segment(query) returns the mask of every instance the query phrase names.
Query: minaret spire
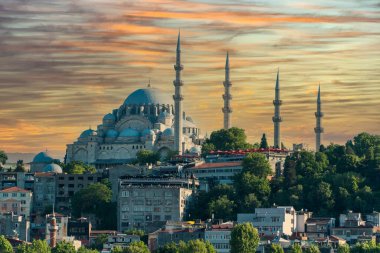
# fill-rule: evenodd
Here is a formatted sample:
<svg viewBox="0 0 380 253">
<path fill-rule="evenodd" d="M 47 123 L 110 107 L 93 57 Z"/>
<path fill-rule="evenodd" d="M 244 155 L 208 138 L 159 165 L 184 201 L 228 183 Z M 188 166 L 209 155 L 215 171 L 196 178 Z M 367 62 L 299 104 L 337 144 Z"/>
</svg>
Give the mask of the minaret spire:
<svg viewBox="0 0 380 253">
<path fill-rule="evenodd" d="M 274 106 L 275 108 L 274 115 L 272 119 L 274 124 L 274 147 L 277 148 L 281 148 L 280 133 L 280 123 L 282 122 L 282 118 L 280 115 L 280 107 L 282 104 L 282 100 L 280 100 L 280 95 L 279 76 L 279 70 L 278 68 L 277 74 L 275 90 L 275 98 L 273 101 Z"/>
<path fill-rule="evenodd" d="M 175 120 L 174 124 L 175 140 L 174 139 L 175 150 L 180 154 L 182 154 L 183 150 L 182 144 L 183 140 L 183 123 L 182 114 L 183 116 L 182 102 L 183 98 L 182 93 L 182 89 L 183 83 L 181 79 L 181 72 L 183 69 L 183 67 L 181 63 L 181 53 L 180 36 L 180 32 L 179 30 L 178 36 L 176 52 L 176 63 L 174 66 L 174 68 L 176 72 L 176 77 L 174 81 L 173 80 L 173 84 L 175 88 L 175 93 L 173 97 L 175 104 Z"/>
<path fill-rule="evenodd" d="M 316 126 L 314 129 L 316 136 L 316 151 L 317 153 L 320 149 L 321 143 L 321 135 L 324 131 L 324 129 L 322 126 L 322 118 L 324 115 L 324 113 L 322 111 L 320 92 L 320 84 L 318 88 L 317 103 L 317 112 L 315 112 L 316 122 Z"/>
<path fill-rule="evenodd" d="M 229 59 L 229 55 L 228 51 L 226 56 L 225 73 L 225 80 L 223 83 L 225 90 L 224 95 L 223 93 L 224 106 L 222 109 L 222 110 L 224 114 L 224 129 L 228 129 L 231 127 L 231 123 L 230 116 L 232 112 L 231 103 L 231 101 L 232 97 L 230 93 L 230 89 L 232 85 L 230 81 L 230 70 Z"/>
</svg>

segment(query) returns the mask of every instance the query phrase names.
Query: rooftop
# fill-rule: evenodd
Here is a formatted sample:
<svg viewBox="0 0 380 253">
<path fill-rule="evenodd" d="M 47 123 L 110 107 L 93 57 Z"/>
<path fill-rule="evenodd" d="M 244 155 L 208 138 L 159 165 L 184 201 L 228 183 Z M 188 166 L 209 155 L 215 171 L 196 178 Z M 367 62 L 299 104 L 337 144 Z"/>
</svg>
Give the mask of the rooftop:
<svg viewBox="0 0 380 253">
<path fill-rule="evenodd" d="M 236 167 L 241 166 L 241 161 L 237 161 L 239 162 L 232 162 L 214 163 L 204 163 L 200 165 L 196 166 L 190 169 L 200 169 L 217 168 L 232 167 Z"/>
<path fill-rule="evenodd" d="M 2 193 L 18 192 L 20 192 L 29 193 L 30 191 L 17 187 L 11 187 L 0 191 Z"/>
</svg>

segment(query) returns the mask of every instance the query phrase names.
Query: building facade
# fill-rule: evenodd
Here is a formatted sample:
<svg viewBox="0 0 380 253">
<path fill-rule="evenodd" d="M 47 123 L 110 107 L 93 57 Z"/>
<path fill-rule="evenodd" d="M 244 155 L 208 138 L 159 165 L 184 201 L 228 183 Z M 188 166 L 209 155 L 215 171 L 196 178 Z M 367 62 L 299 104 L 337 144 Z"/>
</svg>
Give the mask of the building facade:
<svg viewBox="0 0 380 253">
<path fill-rule="evenodd" d="M 279 207 L 267 208 L 255 208 L 255 213 L 239 213 L 237 216 L 237 222 L 240 223 L 248 222 L 252 223 L 254 227 L 258 229 L 258 231 L 261 236 L 276 235 L 290 235 L 295 232 L 296 224 L 296 212 L 293 207 L 283 206 L 277 206 Z"/>
<path fill-rule="evenodd" d="M 92 174 L 55 174 L 56 186 L 56 201 L 55 206 L 56 210 L 63 211 L 67 211 L 70 207 L 70 200 L 73 195 L 80 190 L 87 187 L 90 184 L 96 183 L 101 181 L 103 177 L 101 173 L 96 173 Z"/>
<path fill-rule="evenodd" d="M 34 187 L 33 196 L 33 208 L 36 213 L 41 213 L 46 212 L 47 208 L 52 209 L 55 204 L 56 185 L 55 178 L 55 173 L 50 172 L 48 173 L 43 173 L 37 172 L 39 173 L 35 173 Z"/>
<path fill-rule="evenodd" d="M 20 215 L 28 219 L 29 219 L 31 213 L 32 201 L 32 197 L 33 195 L 31 191 L 25 190 L 18 187 L 11 187 L 0 191 L 0 208 L 1 206 L 0 213 L 2 214 L 11 212 L 15 215 Z"/>
<path fill-rule="evenodd" d="M 199 183 L 196 179 L 184 178 L 131 177 L 120 180 L 118 203 L 118 231 L 123 231 L 134 228 L 139 228 L 148 231 L 153 231 L 161 227 L 167 220 L 178 221 L 183 220 L 186 214 L 187 205 L 194 191 L 198 188 Z"/>
</svg>

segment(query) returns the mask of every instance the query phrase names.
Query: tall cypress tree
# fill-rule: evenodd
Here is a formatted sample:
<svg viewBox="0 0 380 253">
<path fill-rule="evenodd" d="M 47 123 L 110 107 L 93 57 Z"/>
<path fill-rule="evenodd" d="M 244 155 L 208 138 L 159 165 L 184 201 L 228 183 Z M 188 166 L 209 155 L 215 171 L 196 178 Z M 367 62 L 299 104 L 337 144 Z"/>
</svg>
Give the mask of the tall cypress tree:
<svg viewBox="0 0 380 253">
<path fill-rule="evenodd" d="M 261 139 L 260 148 L 268 149 L 267 148 L 269 147 L 267 141 L 265 133 L 264 133 Z"/>
</svg>

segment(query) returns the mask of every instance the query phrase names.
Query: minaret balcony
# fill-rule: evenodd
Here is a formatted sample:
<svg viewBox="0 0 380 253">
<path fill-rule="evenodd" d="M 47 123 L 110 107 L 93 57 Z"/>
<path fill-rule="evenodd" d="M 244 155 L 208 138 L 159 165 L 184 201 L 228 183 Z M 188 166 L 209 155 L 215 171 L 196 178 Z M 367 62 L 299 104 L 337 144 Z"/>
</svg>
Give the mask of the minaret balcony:
<svg viewBox="0 0 380 253">
<path fill-rule="evenodd" d="M 182 101 L 183 100 L 183 96 L 181 95 L 173 95 L 174 102 L 175 101 Z"/>
<path fill-rule="evenodd" d="M 229 81 L 224 81 L 223 83 L 224 87 L 231 87 L 232 85 L 233 84 Z"/>
<path fill-rule="evenodd" d="M 182 71 L 183 69 L 183 65 L 181 64 L 176 64 L 175 66 L 174 64 L 174 69 L 177 71 Z"/>
<path fill-rule="evenodd" d="M 224 100 L 228 99 L 226 100 L 231 100 L 232 99 L 232 95 L 230 94 L 223 94 L 222 96 Z"/>
<path fill-rule="evenodd" d="M 184 85 L 182 80 L 176 81 L 178 80 L 174 80 L 173 83 L 174 86 L 183 86 Z"/>
<path fill-rule="evenodd" d="M 324 115 L 324 113 L 322 112 L 315 112 L 315 117 L 320 118 L 322 118 Z"/>
<path fill-rule="evenodd" d="M 273 104 L 276 106 L 281 106 L 282 104 L 282 100 L 276 100 L 278 99 L 274 100 L 273 99 Z"/>
<path fill-rule="evenodd" d="M 274 123 L 281 122 L 282 122 L 282 117 L 280 116 L 273 116 L 272 119 Z"/>
<path fill-rule="evenodd" d="M 324 128 L 322 127 L 315 127 L 314 129 L 315 133 L 323 133 L 324 132 Z"/>
<path fill-rule="evenodd" d="M 231 107 L 224 107 L 223 109 L 222 107 L 222 112 L 225 113 L 232 113 L 232 111 L 233 111 Z"/>
</svg>

